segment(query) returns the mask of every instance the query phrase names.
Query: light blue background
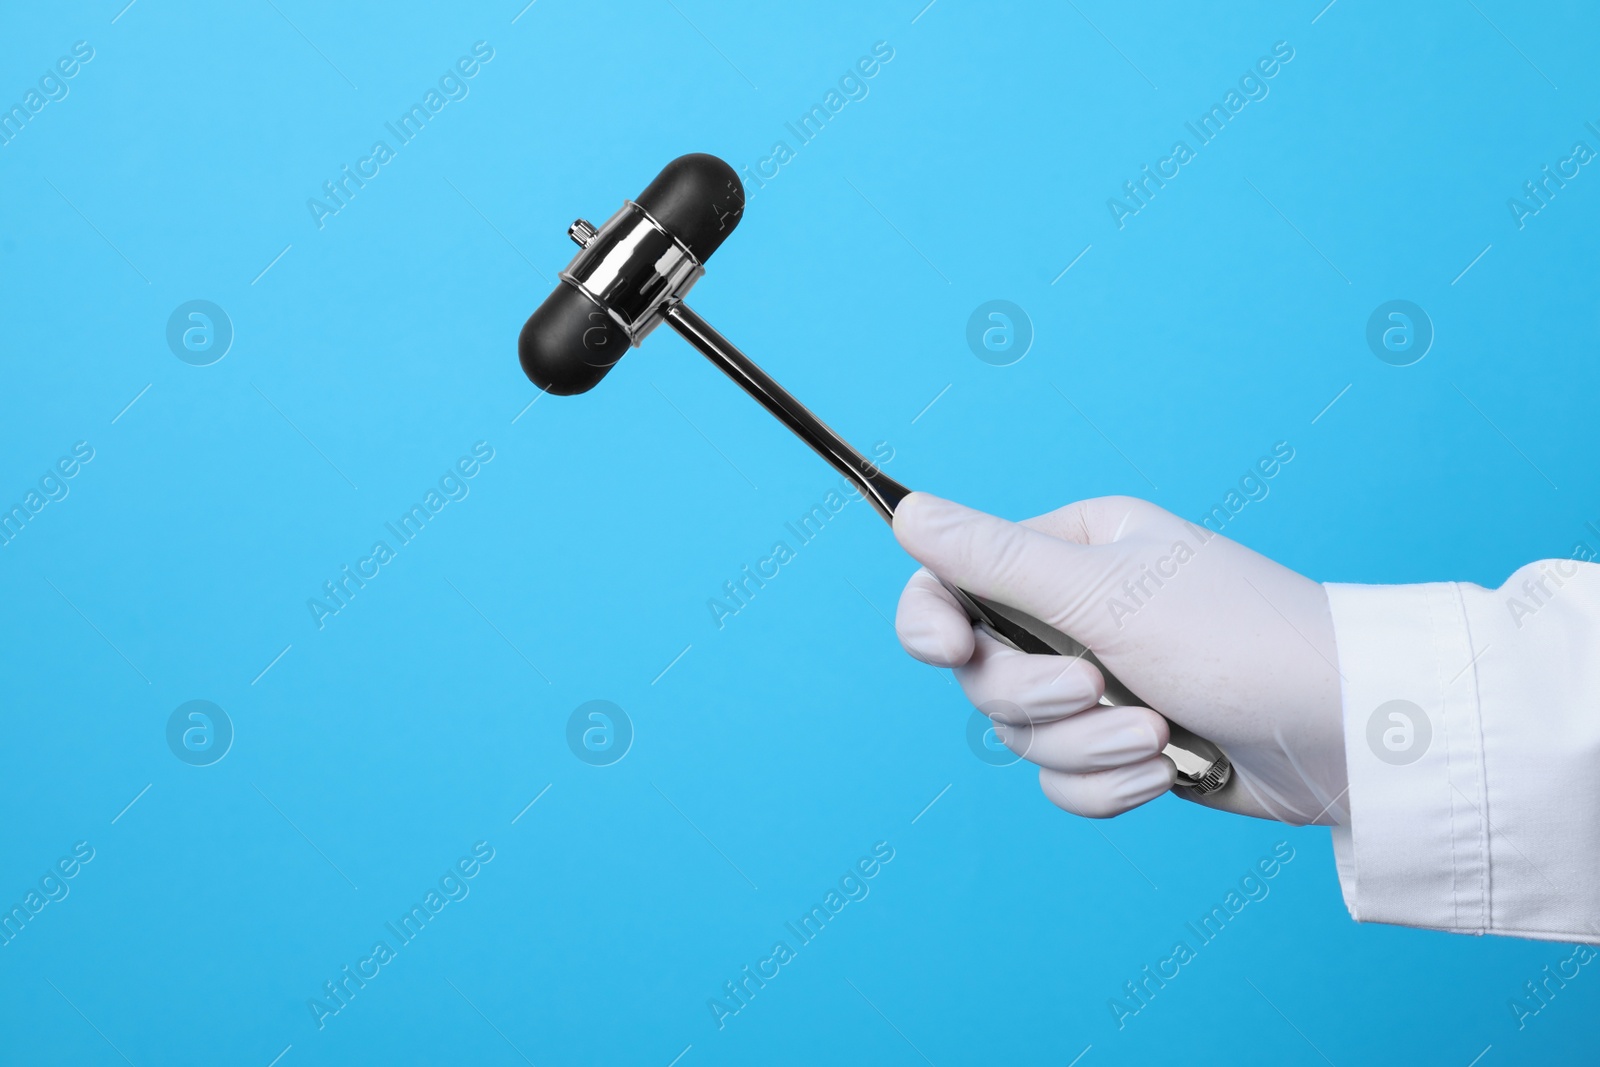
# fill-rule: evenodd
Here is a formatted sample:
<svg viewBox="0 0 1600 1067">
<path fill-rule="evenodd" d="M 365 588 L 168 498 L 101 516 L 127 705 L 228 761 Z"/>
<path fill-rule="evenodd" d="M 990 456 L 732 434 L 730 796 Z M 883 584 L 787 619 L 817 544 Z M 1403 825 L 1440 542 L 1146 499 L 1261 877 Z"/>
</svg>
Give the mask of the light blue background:
<svg viewBox="0 0 1600 1067">
<path fill-rule="evenodd" d="M 571 218 L 602 220 L 678 153 L 705 150 L 751 166 L 880 39 L 895 58 L 750 204 L 691 302 L 851 440 L 891 442 L 897 479 L 1016 518 L 1099 493 L 1134 493 L 1198 519 L 1279 439 L 1297 456 L 1227 532 L 1321 581 L 1501 580 L 1516 566 L 1596 538 L 1596 232 L 1600 179 L 1589 166 L 1519 232 L 1505 202 L 1600 120 L 1593 12 L 1578 4 L 1243 3 L 1201 11 L 1160 4 L 837 3 L 768 7 L 688 1 L 407 4 L 95 2 L 10 7 L 0 34 L 0 102 L 10 106 L 78 39 L 96 56 L 1 153 L 0 501 L 9 508 L 80 439 L 96 456 L 0 555 L 4 615 L 0 902 L 14 904 L 80 839 L 96 856 L 0 955 L 0 1060 L 33 1064 L 642 1063 L 1149 1063 L 1172 1055 L 1241 1064 L 1578 1062 L 1592 1054 L 1600 979 L 1586 971 L 1519 1032 L 1507 1002 L 1567 947 L 1352 925 L 1341 904 L 1326 833 L 1222 817 L 1169 798 L 1102 825 L 1051 808 L 1024 767 L 990 768 L 966 748 L 967 705 L 948 678 L 903 656 L 886 621 L 911 566 L 869 508 L 853 503 L 720 632 L 705 605 L 837 479 L 682 342 L 662 330 L 588 396 L 539 400 L 514 361 L 516 331 L 569 258 Z M 1296 55 L 1224 133 L 1119 232 L 1104 203 L 1282 39 Z M 496 850 L 470 889 L 319 1031 L 306 1004 L 481 839 Z M 870 888 L 720 1031 L 706 1004 L 880 840 L 896 850 Z M 496 458 L 320 632 L 305 603 L 480 440 Z M 495 58 L 321 231 L 305 203 L 481 39 Z M 1283 839 L 1297 858 L 1120 1032 L 1106 1004 Z M 1038 336 L 1025 360 L 997 369 L 966 349 L 966 316 L 995 297 L 1026 307 Z M 1422 363 L 1395 369 L 1365 347 L 1368 313 L 1396 297 L 1424 306 L 1438 334 Z M 197 369 L 167 350 L 167 315 L 190 298 L 225 307 L 237 334 L 226 359 Z M 567 716 L 592 698 L 623 706 L 638 734 L 626 759 L 595 769 L 567 749 Z M 237 736 L 222 762 L 195 769 L 166 748 L 167 716 L 193 698 L 226 708 Z"/>
</svg>

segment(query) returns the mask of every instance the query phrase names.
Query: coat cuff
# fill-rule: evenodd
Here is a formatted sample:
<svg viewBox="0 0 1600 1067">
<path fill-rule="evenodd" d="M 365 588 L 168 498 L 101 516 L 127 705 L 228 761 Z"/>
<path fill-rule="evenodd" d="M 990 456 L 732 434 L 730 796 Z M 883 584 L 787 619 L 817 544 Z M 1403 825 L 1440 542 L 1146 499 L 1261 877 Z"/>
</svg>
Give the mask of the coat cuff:
<svg viewBox="0 0 1600 1067">
<path fill-rule="evenodd" d="M 1342 893 L 1353 919 L 1481 934 L 1490 927 L 1483 747 L 1473 650 L 1461 588 L 1453 582 L 1398 586 L 1327 585 L 1341 672 L 1345 748 L 1349 779 L 1349 825 L 1335 829 L 1334 846 Z"/>
</svg>

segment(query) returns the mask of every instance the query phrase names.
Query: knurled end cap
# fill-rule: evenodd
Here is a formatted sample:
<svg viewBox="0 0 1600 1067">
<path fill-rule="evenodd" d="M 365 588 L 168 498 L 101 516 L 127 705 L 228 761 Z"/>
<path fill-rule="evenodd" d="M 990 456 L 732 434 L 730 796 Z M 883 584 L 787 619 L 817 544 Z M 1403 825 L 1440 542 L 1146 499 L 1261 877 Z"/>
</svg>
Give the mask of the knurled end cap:
<svg viewBox="0 0 1600 1067">
<path fill-rule="evenodd" d="M 1191 787 L 1200 795 L 1205 795 L 1218 791 L 1228 784 L 1231 779 L 1231 761 L 1224 756 L 1202 775 L 1198 777 Z"/>
</svg>

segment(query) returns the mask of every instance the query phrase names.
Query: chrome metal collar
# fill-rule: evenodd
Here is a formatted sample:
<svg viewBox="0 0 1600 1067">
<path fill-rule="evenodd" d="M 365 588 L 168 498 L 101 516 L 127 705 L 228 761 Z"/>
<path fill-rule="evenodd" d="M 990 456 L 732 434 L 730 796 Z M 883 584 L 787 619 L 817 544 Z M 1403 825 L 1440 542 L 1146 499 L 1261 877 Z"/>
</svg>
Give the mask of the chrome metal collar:
<svg viewBox="0 0 1600 1067">
<path fill-rule="evenodd" d="M 560 276 L 595 303 L 626 333 L 635 348 L 662 320 L 667 306 L 680 300 L 706 271 L 685 245 L 631 199 L 598 230 L 582 218 L 574 222 L 568 233 L 581 249 Z"/>
</svg>

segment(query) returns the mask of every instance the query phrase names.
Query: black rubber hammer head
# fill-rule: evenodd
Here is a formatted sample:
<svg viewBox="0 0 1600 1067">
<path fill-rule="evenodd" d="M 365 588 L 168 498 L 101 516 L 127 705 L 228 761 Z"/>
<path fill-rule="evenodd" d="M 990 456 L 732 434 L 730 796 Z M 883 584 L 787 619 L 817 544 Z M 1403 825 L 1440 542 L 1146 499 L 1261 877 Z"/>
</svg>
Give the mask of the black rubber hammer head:
<svg viewBox="0 0 1600 1067">
<path fill-rule="evenodd" d="M 628 202 L 599 229 L 580 218 L 568 232 L 581 249 L 560 277 L 560 285 L 529 317 L 518 339 L 522 370 L 538 387 L 560 396 L 591 390 L 630 347 L 637 345 L 661 320 L 665 307 L 680 299 L 704 272 L 704 263 L 733 230 L 744 210 L 744 191 L 735 171 L 721 159 L 707 154 L 689 154 L 671 161 L 637 198 Z"/>
</svg>

